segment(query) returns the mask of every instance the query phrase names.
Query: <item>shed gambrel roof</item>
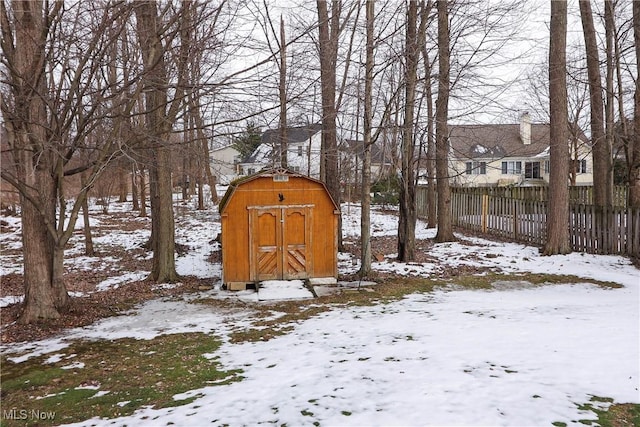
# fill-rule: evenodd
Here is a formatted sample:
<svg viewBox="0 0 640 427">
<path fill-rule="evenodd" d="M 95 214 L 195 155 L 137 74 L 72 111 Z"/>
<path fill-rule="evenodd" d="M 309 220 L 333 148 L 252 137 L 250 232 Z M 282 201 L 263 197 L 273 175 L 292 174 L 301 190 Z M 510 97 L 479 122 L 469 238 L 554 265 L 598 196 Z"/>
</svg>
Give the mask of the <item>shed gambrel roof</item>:
<svg viewBox="0 0 640 427">
<path fill-rule="evenodd" d="M 316 183 L 322 186 L 326 192 L 327 195 L 333 204 L 335 209 L 339 211 L 339 207 L 329 192 L 324 182 L 296 172 L 289 169 L 281 168 L 273 168 L 273 169 L 262 171 L 251 175 L 240 177 L 231 182 L 219 203 L 218 208 L 219 213 L 223 213 L 230 199 L 237 188 L 250 181 L 264 177 L 272 177 L 276 175 L 286 175 L 292 177 L 296 177 Z"/>
</svg>

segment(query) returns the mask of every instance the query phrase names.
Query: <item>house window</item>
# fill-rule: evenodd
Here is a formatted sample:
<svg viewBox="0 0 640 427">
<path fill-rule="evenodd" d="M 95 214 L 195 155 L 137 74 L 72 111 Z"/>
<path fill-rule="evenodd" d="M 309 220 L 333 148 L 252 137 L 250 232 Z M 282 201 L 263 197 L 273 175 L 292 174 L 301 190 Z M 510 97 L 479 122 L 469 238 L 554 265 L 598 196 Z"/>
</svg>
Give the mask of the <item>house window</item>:
<svg viewBox="0 0 640 427">
<path fill-rule="evenodd" d="M 293 166 L 293 171 L 296 172 L 300 172 L 300 166 Z"/>
<path fill-rule="evenodd" d="M 466 174 L 469 175 L 482 175 L 486 174 L 486 162 L 479 162 L 473 161 L 475 162 L 466 162 Z"/>
<path fill-rule="evenodd" d="M 587 173 L 587 160 L 585 159 L 581 159 L 583 160 L 579 160 L 575 161 L 575 167 L 576 173 Z"/>
<path fill-rule="evenodd" d="M 503 162 L 502 163 L 502 174 L 520 175 L 522 172 L 522 162 L 518 161 L 505 161 Z"/>
<path fill-rule="evenodd" d="M 256 173 L 256 172 L 255 168 L 249 168 L 248 171 L 247 175 L 248 173 L 248 175 L 252 175 Z"/>
<path fill-rule="evenodd" d="M 297 152 L 298 156 L 302 156 L 303 154 L 303 146 L 301 145 L 297 147 Z"/>
<path fill-rule="evenodd" d="M 525 178 L 528 179 L 539 179 L 541 178 L 540 171 L 540 162 L 525 162 Z"/>
<path fill-rule="evenodd" d="M 545 174 L 549 174 L 550 172 L 550 161 L 548 160 L 547 159 L 544 163 L 544 170 Z"/>
</svg>

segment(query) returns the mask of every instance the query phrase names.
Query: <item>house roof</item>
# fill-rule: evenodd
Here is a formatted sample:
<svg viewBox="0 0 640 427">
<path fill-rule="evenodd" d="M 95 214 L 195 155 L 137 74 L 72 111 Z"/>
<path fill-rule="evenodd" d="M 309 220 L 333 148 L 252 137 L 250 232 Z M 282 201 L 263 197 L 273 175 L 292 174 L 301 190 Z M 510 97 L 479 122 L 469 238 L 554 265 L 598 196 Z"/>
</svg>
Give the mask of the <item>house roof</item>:
<svg viewBox="0 0 640 427">
<path fill-rule="evenodd" d="M 272 154 L 279 144 L 280 129 L 269 129 L 264 132 L 261 137 L 261 144 L 249 156 L 244 159 L 242 163 L 270 163 L 272 159 Z M 287 143 L 291 144 L 303 142 L 309 140 L 314 135 L 322 130 L 322 125 L 318 123 L 303 126 L 291 127 L 286 128 Z"/>
<path fill-rule="evenodd" d="M 322 129 L 322 125 L 318 123 L 309 125 L 294 127 L 287 127 L 286 130 L 288 143 L 297 143 L 306 141 L 313 135 L 321 131 Z M 270 129 L 263 132 L 261 139 L 262 143 L 274 145 L 279 142 L 280 129 Z"/>
<path fill-rule="evenodd" d="M 531 124 L 531 144 L 524 144 L 521 137 L 519 124 L 495 124 L 491 125 L 450 125 L 450 143 L 454 158 L 491 158 L 514 157 L 533 157 L 545 151 L 550 146 L 550 138 L 549 125 L 543 124 Z"/>
<path fill-rule="evenodd" d="M 548 156 L 550 144 L 550 124 L 530 124 L 531 130 L 531 139 L 530 144 L 525 144 L 521 138 L 520 124 L 486 124 L 482 125 L 450 125 L 450 141 L 453 158 L 459 158 L 474 159 L 479 158 L 492 159 L 508 157 L 543 157 Z M 585 142 L 589 139 L 579 128 L 577 134 L 580 141 Z"/>
</svg>

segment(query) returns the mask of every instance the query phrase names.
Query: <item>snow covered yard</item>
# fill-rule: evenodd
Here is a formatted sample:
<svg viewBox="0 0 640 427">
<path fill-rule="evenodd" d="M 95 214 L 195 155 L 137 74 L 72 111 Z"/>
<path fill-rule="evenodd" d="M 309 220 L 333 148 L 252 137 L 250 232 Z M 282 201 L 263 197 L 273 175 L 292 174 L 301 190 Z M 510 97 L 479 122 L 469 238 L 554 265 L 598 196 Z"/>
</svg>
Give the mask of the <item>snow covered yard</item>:
<svg viewBox="0 0 640 427">
<path fill-rule="evenodd" d="M 428 277 L 470 267 L 503 274 L 487 290 L 456 286 L 455 280 L 430 292 L 412 292 L 397 300 L 364 304 L 330 304 L 311 316 L 289 322 L 277 302 L 268 302 L 274 320 L 281 319 L 285 333 L 265 341 L 232 341 L 233 333 L 259 327 L 264 319 L 256 315 L 255 306 L 260 304 L 251 292 L 230 293 L 219 289 L 220 265 L 209 260 L 219 225 L 212 212 L 199 212 L 179 219 L 176 240 L 189 248 L 178 260 L 178 273 L 210 281 L 214 288 L 189 294 L 150 299 L 124 315 L 104 319 L 85 327 L 72 329 L 48 339 L 3 345 L 3 355 L 18 363 L 40 355 L 65 355 L 66 347 L 79 340 L 115 340 L 127 337 L 148 340 L 160 335 L 201 332 L 221 340 L 220 348 L 204 356 L 219 363 L 226 370 L 242 370 L 242 381 L 205 386 L 173 396 L 175 400 L 189 399 L 191 403 L 165 408 L 142 407 L 130 416 L 113 419 L 91 418 L 77 425 L 255 425 L 263 423 L 302 425 L 579 425 L 598 417 L 585 404 L 606 408 L 610 402 L 640 404 L 640 272 L 622 257 L 576 254 L 541 258 L 536 248 L 469 237 L 454 243 L 424 245 L 424 253 L 435 262 L 394 263 L 392 253 L 373 265 L 376 271 L 403 277 Z M 374 237 L 394 236 L 397 218 L 389 213 L 375 212 L 372 218 Z M 359 232 L 359 210 L 353 206 L 343 208 L 344 237 L 355 239 Z M 100 281 L 93 293 L 115 286 L 125 287 L 144 272 L 122 271 L 123 281 L 111 271 L 109 281 Z M 572 275 L 573 279 L 561 284 L 533 284 L 526 280 L 529 274 Z M 129 248 L 144 235 L 111 231 L 115 243 Z M 341 254 L 340 273 L 347 276 L 357 270 L 357 260 L 349 254 Z M 3 275 L 19 266 L 19 256 L 12 251 L 6 258 L 3 251 Z M 235 303 L 228 307 L 198 303 L 202 297 Z M 430 239 L 435 233 L 418 223 L 417 238 Z M 16 244 L 10 233 L 2 233 L 3 248 Z M 83 257 L 73 257 L 70 262 L 88 263 Z M 110 392 L 97 386 L 95 394 Z"/>
</svg>

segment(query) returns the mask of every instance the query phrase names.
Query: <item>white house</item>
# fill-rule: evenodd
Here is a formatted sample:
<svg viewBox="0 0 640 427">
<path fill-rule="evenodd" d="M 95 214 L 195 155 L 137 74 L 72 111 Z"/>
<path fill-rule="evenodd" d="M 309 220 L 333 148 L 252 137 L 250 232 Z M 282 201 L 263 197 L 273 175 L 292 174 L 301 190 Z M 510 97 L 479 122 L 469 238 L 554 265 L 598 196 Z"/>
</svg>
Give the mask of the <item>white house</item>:
<svg viewBox="0 0 640 427">
<path fill-rule="evenodd" d="M 228 184 L 238 176 L 239 163 L 242 161 L 240 152 L 231 145 L 228 145 L 220 148 L 210 150 L 210 162 L 212 174 L 217 177 L 217 182 L 221 184 Z"/>
<path fill-rule="evenodd" d="M 519 124 L 461 125 L 450 125 L 450 169 L 451 183 L 455 185 L 470 186 L 519 185 L 543 185 L 549 183 L 549 162 L 550 130 L 548 124 L 532 124 L 528 113 L 523 113 Z M 572 166 L 576 185 L 593 185 L 591 146 L 582 132 L 574 132 L 578 134 L 566 142 L 570 147 Z"/>
<path fill-rule="evenodd" d="M 280 144 L 280 137 L 281 133 L 279 129 L 271 129 L 264 132 L 261 138 L 261 143 L 251 155 L 240 162 L 238 171 L 239 175 L 250 175 L 264 169 L 277 168 L 281 167 L 281 148 L 286 146 L 286 154 L 287 168 L 294 171 L 316 179 L 320 178 L 321 135 L 321 124 L 310 124 L 312 125 L 286 128 L 286 144 Z"/>
</svg>

